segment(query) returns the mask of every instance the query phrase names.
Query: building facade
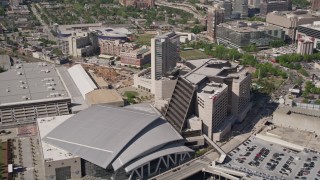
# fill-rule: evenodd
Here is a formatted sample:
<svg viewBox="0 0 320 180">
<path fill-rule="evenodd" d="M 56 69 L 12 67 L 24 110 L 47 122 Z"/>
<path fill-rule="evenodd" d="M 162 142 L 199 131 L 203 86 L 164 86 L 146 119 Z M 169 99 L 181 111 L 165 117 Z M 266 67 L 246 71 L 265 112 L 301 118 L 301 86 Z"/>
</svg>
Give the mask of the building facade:
<svg viewBox="0 0 320 180">
<path fill-rule="evenodd" d="M 199 117 L 203 121 L 203 125 L 202 132 L 212 139 L 213 137 L 214 129 L 220 125 L 227 117 L 228 103 L 228 86 L 225 84 L 223 84 L 211 82 L 206 87 L 202 89 L 202 91 L 197 93 L 197 105 Z"/>
<path fill-rule="evenodd" d="M 311 9 L 314 11 L 316 11 L 320 9 L 320 0 L 311 0 Z"/>
<path fill-rule="evenodd" d="M 298 42 L 297 53 L 303 55 L 307 54 L 308 55 L 313 54 L 314 47 L 313 49 L 313 47 L 314 43 L 312 39 L 308 38 L 302 38 L 298 39 Z"/>
<path fill-rule="evenodd" d="M 234 1 L 233 12 L 240 13 L 241 17 L 243 18 L 248 17 L 248 0 L 236 0 Z"/>
<path fill-rule="evenodd" d="M 217 26 L 217 40 L 218 42 L 234 48 L 242 48 L 254 44 L 258 47 L 265 47 L 269 46 L 270 42 L 273 40 L 279 39 L 284 40 L 285 36 L 285 32 L 279 27 L 265 23 L 261 22 L 238 21 L 232 21 L 230 22 L 222 23 Z"/>
<path fill-rule="evenodd" d="M 204 59 L 198 60 L 189 61 L 186 63 L 192 70 L 186 74 L 178 78 L 173 93 L 166 111 L 165 110 L 164 116 L 173 126 L 176 130 L 186 137 L 195 136 L 200 136 L 202 133 L 206 135 L 211 139 L 215 141 L 220 141 L 224 134 L 230 131 L 232 125 L 235 121 L 242 122 L 252 105 L 250 101 L 251 74 L 240 66 L 235 64 L 228 63 L 230 62 L 213 59 Z M 200 123 L 200 130 L 188 129 L 188 125 Z M 194 119 L 199 119 L 196 123 Z"/>
<path fill-rule="evenodd" d="M 120 52 L 120 59 L 121 65 L 125 65 L 132 66 L 139 68 L 147 64 L 150 64 L 151 62 L 151 54 L 150 50 L 146 47 L 144 47 L 142 48 L 127 52 Z"/>
<path fill-rule="evenodd" d="M 100 43 L 100 54 L 110 55 L 115 56 L 120 56 L 120 53 L 123 52 L 128 52 L 136 50 L 139 47 L 135 44 L 131 43 L 125 43 L 118 40 L 114 41 L 108 40 L 100 40 L 99 45 Z"/>
<path fill-rule="evenodd" d="M 93 32 L 87 33 L 89 32 L 82 32 L 80 33 L 75 33 L 71 36 L 70 36 L 68 40 L 69 42 L 69 55 L 73 56 L 74 57 L 81 57 L 90 56 L 99 52 L 99 44 L 97 34 Z"/>
<path fill-rule="evenodd" d="M 154 92 L 155 88 L 155 82 L 153 81 L 159 80 L 163 77 L 168 73 L 173 70 L 176 65 L 176 64 L 180 59 L 180 53 L 179 55 L 180 48 L 179 35 L 178 35 L 174 32 L 169 32 L 162 35 L 156 36 L 157 37 L 151 39 L 151 78 L 153 82 L 152 89 L 151 93 L 152 92 Z"/>
<path fill-rule="evenodd" d="M 282 11 L 284 12 L 275 11 L 267 14 L 266 18 L 266 22 L 273 25 L 280 27 L 284 30 L 286 35 L 286 39 L 289 39 L 295 41 L 296 31 L 297 27 L 300 25 L 305 24 L 309 24 L 320 20 L 320 17 L 309 11 L 299 10 L 297 11 Z"/>
<path fill-rule="evenodd" d="M 207 36 L 211 39 L 215 41 L 216 39 L 216 35 L 217 25 L 224 22 L 225 12 L 223 9 L 218 6 L 214 6 L 214 7 L 208 9 L 207 20 Z M 230 15 L 229 18 L 231 15 L 230 13 Z"/>
<path fill-rule="evenodd" d="M 316 21 L 311 24 L 307 24 L 301 25 L 297 27 L 296 38 L 296 40 L 298 40 L 302 38 L 309 39 L 313 41 L 313 48 L 317 50 L 320 50 L 320 21 Z"/>
<path fill-rule="evenodd" d="M 127 6 L 132 6 L 139 9 L 151 8 L 155 6 L 155 0 L 119 0 L 119 3 L 124 6 L 129 7 Z"/>
<path fill-rule="evenodd" d="M 290 0 L 263 0 L 261 4 L 260 5 L 260 15 L 265 16 L 269 13 L 275 11 L 291 11 L 292 9 L 292 1 Z"/>
</svg>

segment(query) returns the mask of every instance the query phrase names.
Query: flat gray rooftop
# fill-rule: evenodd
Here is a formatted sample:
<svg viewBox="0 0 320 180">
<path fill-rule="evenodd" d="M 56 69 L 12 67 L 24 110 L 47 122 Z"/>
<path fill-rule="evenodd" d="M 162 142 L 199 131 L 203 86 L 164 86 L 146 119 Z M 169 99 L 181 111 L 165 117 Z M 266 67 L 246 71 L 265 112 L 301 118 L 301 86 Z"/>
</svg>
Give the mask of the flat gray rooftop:
<svg viewBox="0 0 320 180">
<path fill-rule="evenodd" d="M 70 97 L 58 74 L 54 66 L 52 65 L 48 65 L 45 63 L 23 63 L 21 64 L 17 64 L 11 69 L 7 71 L 0 74 L 0 105 L 3 105 L 13 103 L 18 103 L 22 102 L 26 103 L 39 100 L 57 99 Z"/>
</svg>

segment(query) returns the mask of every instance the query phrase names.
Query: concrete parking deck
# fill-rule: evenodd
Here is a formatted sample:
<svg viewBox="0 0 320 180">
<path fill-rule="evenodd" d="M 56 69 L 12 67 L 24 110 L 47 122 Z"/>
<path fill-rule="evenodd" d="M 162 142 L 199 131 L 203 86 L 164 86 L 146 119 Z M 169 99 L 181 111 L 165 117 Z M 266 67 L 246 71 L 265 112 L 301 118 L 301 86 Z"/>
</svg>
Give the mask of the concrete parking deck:
<svg viewBox="0 0 320 180">
<path fill-rule="evenodd" d="M 313 179 L 320 176 L 318 173 L 320 165 L 320 157 L 319 152 L 300 152 L 289 149 L 277 144 L 272 144 L 266 141 L 253 137 L 250 138 L 250 139 L 242 144 L 237 148 L 228 154 L 230 158 L 225 164 L 221 165 L 223 167 L 247 173 L 251 178 L 256 179 L 275 179 L 273 180 L 282 179 Z M 263 152 L 262 148 L 270 150 L 264 158 L 261 152 Z M 259 164 L 255 165 L 250 162 L 255 162 L 253 158 L 258 157 Z M 271 163 L 276 165 L 273 170 L 268 169 Z M 301 176 L 297 177 L 300 170 L 304 170 Z M 292 170 L 286 170 L 285 166 L 286 166 Z M 279 172 L 282 171 L 283 173 Z"/>
</svg>

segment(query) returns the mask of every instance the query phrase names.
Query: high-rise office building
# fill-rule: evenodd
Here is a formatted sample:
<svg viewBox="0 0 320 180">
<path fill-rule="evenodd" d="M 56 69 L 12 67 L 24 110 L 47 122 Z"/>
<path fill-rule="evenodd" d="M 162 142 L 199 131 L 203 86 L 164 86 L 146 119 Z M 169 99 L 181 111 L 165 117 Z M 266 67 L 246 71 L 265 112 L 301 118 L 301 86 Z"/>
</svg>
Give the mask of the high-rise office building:
<svg viewBox="0 0 320 180">
<path fill-rule="evenodd" d="M 155 80 L 159 80 L 168 73 L 173 70 L 176 65 L 176 64 L 180 58 L 180 53 L 179 55 L 180 48 L 179 35 L 178 35 L 174 32 L 169 32 L 164 34 L 156 36 L 156 37 L 151 39 L 151 71 L 152 87 L 151 92 L 154 92 L 155 88 Z"/>
<path fill-rule="evenodd" d="M 224 21 L 224 15 L 225 11 L 222 7 L 221 9 L 219 4 L 216 4 L 215 6 L 208 9 L 207 22 L 207 36 L 211 39 L 215 41 L 216 37 L 216 26 Z"/>
<path fill-rule="evenodd" d="M 240 13 L 240 14 L 242 18 L 247 17 L 248 17 L 248 0 L 235 0 L 234 3 L 234 7 L 233 11 L 239 13 Z"/>
</svg>

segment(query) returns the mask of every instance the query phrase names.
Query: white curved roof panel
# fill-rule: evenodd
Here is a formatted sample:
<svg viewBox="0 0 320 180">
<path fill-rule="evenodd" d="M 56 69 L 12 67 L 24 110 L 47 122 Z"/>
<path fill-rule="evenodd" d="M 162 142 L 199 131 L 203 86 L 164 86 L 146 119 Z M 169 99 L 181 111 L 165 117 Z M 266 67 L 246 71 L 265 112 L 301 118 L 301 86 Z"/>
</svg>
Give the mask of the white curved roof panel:
<svg viewBox="0 0 320 180">
<path fill-rule="evenodd" d="M 183 139 L 181 135 L 175 131 L 171 125 L 167 122 L 165 120 L 159 119 L 153 123 L 143 130 L 140 134 L 143 134 L 134 141 L 133 139 L 133 142 L 112 164 L 114 170 L 117 170 L 128 163 L 134 159 L 150 153 L 159 149 L 167 144 L 171 142 L 178 141 L 182 140 Z"/>
<path fill-rule="evenodd" d="M 68 69 L 68 71 L 74 82 L 80 91 L 80 92 L 84 99 L 85 99 L 85 95 L 90 92 L 96 89 L 97 89 L 97 87 L 90 77 L 84 69 L 80 64 L 77 64 Z"/>
<path fill-rule="evenodd" d="M 193 150 L 187 147 L 182 145 L 172 144 L 161 149 L 138 160 L 127 166 L 126 165 L 125 171 L 128 172 L 129 172 L 155 159 L 168 155 L 177 153 L 190 152 L 194 152 Z"/>
</svg>

